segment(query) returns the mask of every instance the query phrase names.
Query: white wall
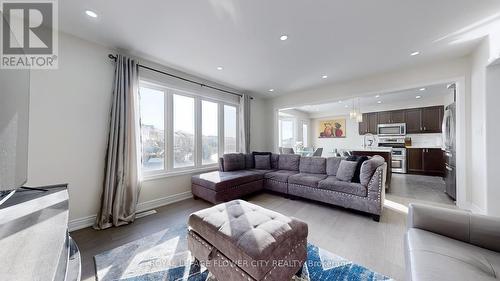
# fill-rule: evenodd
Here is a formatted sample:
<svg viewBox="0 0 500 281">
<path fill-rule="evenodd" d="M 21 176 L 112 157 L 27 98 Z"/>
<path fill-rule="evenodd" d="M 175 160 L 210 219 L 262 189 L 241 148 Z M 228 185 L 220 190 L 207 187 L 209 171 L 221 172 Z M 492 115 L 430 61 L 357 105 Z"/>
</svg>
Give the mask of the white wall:
<svg viewBox="0 0 500 281">
<path fill-rule="evenodd" d="M 70 220 L 82 226 L 92 223 L 100 205 L 100 199 L 102 188 L 104 164 L 113 81 L 114 63 L 106 57 L 110 53 L 114 53 L 111 49 L 62 33 L 59 36 L 59 69 L 32 71 L 31 86 L 28 185 L 32 186 L 59 183 L 69 183 L 70 203 Z M 139 199 L 139 208 L 146 208 L 190 196 L 190 175 L 181 175 L 144 182 Z M 252 103 L 251 136 L 251 147 L 255 150 L 269 150 L 272 146 L 272 129 L 269 125 L 272 115 L 267 100 L 256 98 Z"/>
</svg>

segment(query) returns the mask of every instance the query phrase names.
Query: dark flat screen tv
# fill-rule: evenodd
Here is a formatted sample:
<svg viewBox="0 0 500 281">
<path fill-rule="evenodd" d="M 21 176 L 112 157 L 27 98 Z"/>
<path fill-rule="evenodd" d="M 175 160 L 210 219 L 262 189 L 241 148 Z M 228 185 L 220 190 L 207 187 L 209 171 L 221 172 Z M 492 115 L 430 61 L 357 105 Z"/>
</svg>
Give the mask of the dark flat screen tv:
<svg viewBox="0 0 500 281">
<path fill-rule="evenodd" d="M 29 109 L 30 77 L 30 71 L 27 69 L 0 69 L 0 200 L 12 191 L 22 186 L 27 181 L 28 149 Z"/>
</svg>

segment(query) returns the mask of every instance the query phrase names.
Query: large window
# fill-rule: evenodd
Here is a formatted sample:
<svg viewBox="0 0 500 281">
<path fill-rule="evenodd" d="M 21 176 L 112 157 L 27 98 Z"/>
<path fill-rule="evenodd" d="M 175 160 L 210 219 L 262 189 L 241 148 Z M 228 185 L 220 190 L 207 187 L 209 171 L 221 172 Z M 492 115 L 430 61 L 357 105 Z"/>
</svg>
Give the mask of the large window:
<svg viewBox="0 0 500 281">
<path fill-rule="evenodd" d="M 195 141 L 194 120 L 194 98 L 175 94 L 173 96 L 173 131 L 174 137 L 173 141 L 174 159 L 173 164 L 174 168 L 183 167 L 194 166 Z"/>
<path fill-rule="evenodd" d="M 165 167 L 165 143 L 164 110 L 164 92 L 149 88 L 140 88 L 141 120 L 142 157 L 142 167 L 144 171 L 159 170 L 163 170 Z"/>
<path fill-rule="evenodd" d="M 308 128 L 308 123 L 304 122 L 302 124 L 302 142 L 304 147 L 308 147 L 308 138 L 309 140 L 308 133 L 309 135 Z"/>
<path fill-rule="evenodd" d="M 238 152 L 237 126 L 238 122 L 238 107 L 236 103 L 233 104 L 215 100 L 209 100 L 199 95 L 152 84 L 141 82 L 140 93 L 140 100 L 142 163 L 143 172 L 146 177 L 174 173 L 180 171 L 193 170 L 208 167 L 215 167 L 220 155 L 225 152 Z"/>
<path fill-rule="evenodd" d="M 213 102 L 206 101 L 202 101 L 202 164 L 210 164 L 217 163 L 218 157 L 218 104 Z"/>
<path fill-rule="evenodd" d="M 229 153 L 237 151 L 237 110 L 235 106 L 224 105 L 224 153 Z"/>
<path fill-rule="evenodd" d="M 295 120 L 290 118 L 291 119 L 285 118 L 281 118 L 279 121 L 279 146 L 283 147 L 287 147 L 289 148 L 294 147 L 296 142 L 295 133 Z"/>
</svg>

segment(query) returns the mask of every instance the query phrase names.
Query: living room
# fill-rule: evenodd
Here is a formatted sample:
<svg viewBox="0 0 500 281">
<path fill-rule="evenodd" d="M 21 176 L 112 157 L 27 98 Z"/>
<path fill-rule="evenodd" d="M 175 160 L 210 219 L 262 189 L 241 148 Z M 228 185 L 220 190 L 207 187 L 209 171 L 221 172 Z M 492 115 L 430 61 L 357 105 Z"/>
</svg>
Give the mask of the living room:
<svg viewBox="0 0 500 281">
<path fill-rule="evenodd" d="M 324 1 L 315 3 L 283 2 L 208 1 L 201 3 L 178 1 L 142 3 L 115 0 L 82 2 L 51 1 L 51 18 L 40 7 L 2 6 L 3 30 L 18 42 L 9 46 L 23 50 L 15 54 L 2 49 L 0 120 L 2 158 L 1 162 L 0 247 L 5 250 L 0 259 L 6 266 L 0 273 L 1 279 L 25 280 L 109 280 L 237 280 L 234 271 L 249 280 L 291 280 L 341 280 L 351 275 L 353 280 L 492 280 L 499 269 L 497 240 L 500 236 L 500 190 L 493 184 L 500 180 L 497 170 L 499 100 L 500 4 L 496 1 L 445 1 L 420 3 Z M 443 112 L 437 123 L 443 124 L 447 105 L 455 104 L 454 133 L 454 199 L 446 189 L 446 162 L 441 162 L 442 174 L 390 172 L 399 162 L 384 160 L 378 125 L 399 123 L 381 119 L 382 112 L 441 106 Z M 220 203 L 244 213 L 231 217 L 288 221 L 286 235 L 297 238 L 284 248 L 298 249 L 292 266 L 265 267 L 238 265 L 246 257 L 260 254 L 258 261 L 277 262 L 279 249 L 271 251 L 259 242 L 271 239 L 256 234 L 237 247 L 224 249 L 235 240 L 210 240 L 213 220 L 199 220 L 200 216 L 221 207 Z M 34 9 L 53 22 L 33 31 L 43 44 L 48 33 L 52 45 L 49 56 L 25 46 L 21 30 L 13 28 L 18 9 Z M 438 149 L 443 157 L 443 128 L 438 132 L 405 133 L 405 149 Z M 419 252 L 418 248 L 436 242 L 449 255 L 465 262 L 457 263 Z M 359 164 L 356 182 L 354 165 L 345 159 L 353 151 L 376 152 Z M 19 65 L 21 53 L 57 65 Z M 216 267 L 206 263 L 219 254 L 232 263 Z M 293 119 L 291 131 L 283 133 L 281 119 Z M 480 259 L 471 265 L 468 255 L 456 252 L 465 249 Z M 366 123 L 371 113 L 377 113 L 376 126 Z M 354 173 L 342 181 L 338 169 Z M 68 255 L 64 270 L 59 265 L 59 257 Z M 276 242 L 284 238 L 266 228 Z M 280 148 L 294 148 L 293 154 L 280 153 Z M 232 232 L 251 225 L 235 224 Z M 317 148 L 324 149 L 319 156 L 312 156 Z M 208 243 L 212 252 L 201 250 Z"/>
</svg>

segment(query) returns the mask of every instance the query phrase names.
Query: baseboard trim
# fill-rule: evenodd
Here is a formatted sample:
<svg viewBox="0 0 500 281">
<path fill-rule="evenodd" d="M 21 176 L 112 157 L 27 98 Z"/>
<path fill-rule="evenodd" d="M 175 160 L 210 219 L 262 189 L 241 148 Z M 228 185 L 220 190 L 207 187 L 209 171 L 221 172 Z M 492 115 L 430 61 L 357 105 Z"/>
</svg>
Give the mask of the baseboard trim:
<svg viewBox="0 0 500 281">
<path fill-rule="evenodd" d="M 137 206 L 137 212 L 142 212 L 151 210 L 160 207 L 184 200 L 192 198 L 192 194 L 190 190 L 186 192 L 184 192 L 168 196 L 140 203 Z M 70 232 L 73 231 L 88 227 L 93 226 L 96 219 L 96 215 L 79 218 L 69 221 L 68 227 Z"/>
</svg>

